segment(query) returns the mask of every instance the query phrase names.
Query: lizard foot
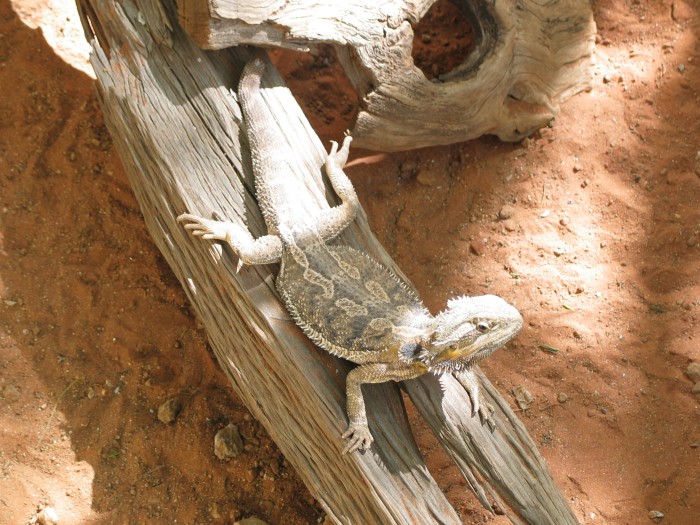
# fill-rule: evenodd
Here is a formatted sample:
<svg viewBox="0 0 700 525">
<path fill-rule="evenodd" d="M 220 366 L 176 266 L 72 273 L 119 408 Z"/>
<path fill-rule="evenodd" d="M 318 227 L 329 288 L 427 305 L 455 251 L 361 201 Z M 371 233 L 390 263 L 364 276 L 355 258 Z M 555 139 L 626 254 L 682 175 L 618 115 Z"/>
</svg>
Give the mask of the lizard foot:
<svg viewBox="0 0 700 525">
<path fill-rule="evenodd" d="M 185 223 L 185 229 L 189 230 L 194 235 L 209 240 L 217 240 L 228 241 L 229 228 L 228 224 L 219 220 L 213 220 L 207 219 L 191 214 L 183 214 L 177 217 L 177 222 Z"/>
<path fill-rule="evenodd" d="M 479 417 L 482 424 L 487 426 L 492 434 L 495 430 L 496 426 L 495 420 L 491 417 L 495 412 L 490 404 L 486 404 L 486 407 L 480 406 L 478 410 Z"/>
<path fill-rule="evenodd" d="M 472 371 L 464 371 L 456 374 L 456 378 L 466 390 L 471 402 L 471 416 L 473 417 L 478 414 L 482 425 L 487 425 L 492 433 L 495 429 L 496 425 L 492 417 L 494 412 L 493 408 L 488 404 L 484 406 L 481 402 L 481 398 L 479 384 L 477 377 Z"/>
<path fill-rule="evenodd" d="M 342 438 L 348 440 L 348 444 L 342 454 L 351 453 L 357 450 L 361 452 L 368 450 L 373 441 L 373 438 L 367 426 L 362 424 L 355 424 L 351 423 L 346 431 L 342 434 Z"/>
<path fill-rule="evenodd" d="M 340 169 L 344 167 L 347 162 L 349 151 L 350 145 L 352 141 L 352 137 L 349 135 L 345 135 L 342 146 L 340 150 L 338 150 L 338 143 L 335 141 L 331 141 L 332 146 L 328 156 L 327 162 L 332 163 Z"/>
</svg>

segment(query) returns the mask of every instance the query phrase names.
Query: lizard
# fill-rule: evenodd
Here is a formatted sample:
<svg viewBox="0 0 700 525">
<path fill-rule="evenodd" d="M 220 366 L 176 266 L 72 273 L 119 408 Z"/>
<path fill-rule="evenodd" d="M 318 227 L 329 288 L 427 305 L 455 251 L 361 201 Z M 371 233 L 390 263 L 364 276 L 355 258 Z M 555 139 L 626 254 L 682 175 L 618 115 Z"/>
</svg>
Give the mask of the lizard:
<svg viewBox="0 0 700 525">
<path fill-rule="evenodd" d="M 281 140 L 275 134 L 276 125 L 262 98 L 260 84 L 266 65 L 259 57 L 246 63 L 238 88 L 238 96 L 251 155 L 256 197 L 268 231 L 267 235 L 255 238 L 245 226 L 224 220 L 215 212 L 212 220 L 185 212 L 176 219 L 196 237 L 228 243 L 238 258 L 238 271 L 244 265 L 281 263 L 274 285 L 293 320 L 311 340 L 326 351 L 359 365 L 349 372 L 346 379 L 346 407 L 349 423 L 341 438 L 347 440 L 343 453 L 368 450 L 374 440 L 368 426 L 362 384 L 409 380 L 427 373 L 458 373 L 470 397 L 473 417 L 478 413 L 481 420 L 491 423 L 489 411 L 480 400 L 479 382 L 471 368 L 515 336 L 523 326 L 523 320 L 518 310 L 501 298 L 493 295 L 454 298 L 448 301 L 446 309 L 435 316 L 430 313 L 416 293 L 394 273 L 367 254 L 345 245 L 329 243 L 356 219 L 360 205 L 355 189 L 343 170 L 348 158 L 352 137 L 347 133 L 340 147 L 334 140 L 324 166 L 332 186 L 342 203 L 309 217 L 295 209 L 295 201 L 288 186 L 288 167 L 284 158 Z"/>
</svg>

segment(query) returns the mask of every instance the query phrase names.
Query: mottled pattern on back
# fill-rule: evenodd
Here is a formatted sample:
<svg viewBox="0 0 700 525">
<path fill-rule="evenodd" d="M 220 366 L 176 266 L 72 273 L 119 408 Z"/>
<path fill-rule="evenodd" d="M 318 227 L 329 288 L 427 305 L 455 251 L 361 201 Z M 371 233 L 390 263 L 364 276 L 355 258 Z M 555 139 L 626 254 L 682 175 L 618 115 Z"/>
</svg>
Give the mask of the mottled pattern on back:
<svg viewBox="0 0 700 525">
<path fill-rule="evenodd" d="M 313 341 L 326 350 L 357 362 L 372 361 L 372 353 L 381 352 L 399 341 L 406 342 L 418 336 L 418 328 L 431 316 L 421 302 L 393 273 L 365 254 L 346 246 L 330 246 L 319 243 L 310 243 L 303 246 L 303 253 L 296 244 L 287 245 L 282 261 L 282 267 L 276 281 L 276 285 L 296 322 Z"/>
</svg>

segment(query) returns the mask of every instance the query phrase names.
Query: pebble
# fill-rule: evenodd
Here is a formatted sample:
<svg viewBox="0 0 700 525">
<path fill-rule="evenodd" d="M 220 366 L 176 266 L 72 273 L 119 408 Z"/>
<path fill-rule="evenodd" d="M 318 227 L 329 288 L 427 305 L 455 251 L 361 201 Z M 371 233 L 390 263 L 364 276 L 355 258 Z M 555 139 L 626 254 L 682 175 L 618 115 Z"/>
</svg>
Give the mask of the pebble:
<svg viewBox="0 0 700 525">
<path fill-rule="evenodd" d="M 515 398 L 516 402 L 518 406 L 521 410 L 525 410 L 529 408 L 532 404 L 534 397 L 524 386 L 518 386 L 513 389 L 513 394 Z"/>
<path fill-rule="evenodd" d="M 217 432 L 214 439 L 214 454 L 221 460 L 237 457 L 243 450 L 243 442 L 239 432 L 237 426 L 230 422 L 227 426 Z"/>
<path fill-rule="evenodd" d="M 503 225 L 506 231 L 511 232 L 516 231 L 517 229 L 517 224 L 514 220 L 510 219 L 508 219 L 503 222 Z"/>
<path fill-rule="evenodd" d="M 470 244 L 470 251 L 475 255 L 480 256 L 485 253 L 486 246 L 482 239 L 474 239 Z"/>
<path fill-rule="evenodd" d="M 247 518 L 234 522 L 234 525 L 267 525 L 267 523 L 259 518 L 258 518 L 254 516 L 253 517 Z"/>
<path fill-rule="evenodd" d="M 691 362 L 688 366 L 686 370 L 686 374 L 692 382 L 696 384 L 700 383 L 700 362 Z"/>
<path fill-rule="evenodd" d="M 513 216 L 516 210 L 514 206 L 508 205 L 504 205 L 498 213 L 498 219 L 500 220 L 504 220 L 511 219 Z"/>
<path fill-rule="evenodd" d="M 182 409 L 182 401 L 176 396 L 166 401 L 158 407 L 158 412 L 157 416 L 160 421 L 167 424 L 173 422 L 177 417 Z"/>
<path fill-rule="evenodd" d="M 648 513 L 648 518 L 657 523 L 661 521 L 664 517 L 664 513 L 660 511 L 656 510 L 650 510 Z"/>
<path fill-rule="evenodd" d="M 32 522 L 41 525 L 57 525 L 59 521 L 58 515 L 53 507 L 47 506 L 40 511 Z"/>
<path fill-rule="evenodd" d="M 689 236 L 686 242 L 688 247 L 691 248 L 697 245 L 698 241 L 698 236 L 693 234 L 694 235 Z"/>
<path fill-rule="evenodd" d="M 19 388 L 15 385 L 9 384 L 4 387 L 0 392 L 0 398 L 4 399 L 8 404 L 16 402 L 21 398 L 21 392 Z"/>
<path fill-rule="evenodd" d="M 563 404 L 564 403 L 568 400 L 568 397 L 566 393 L 559 393 L 557 397 L 558 402 Z"/>
</svg>

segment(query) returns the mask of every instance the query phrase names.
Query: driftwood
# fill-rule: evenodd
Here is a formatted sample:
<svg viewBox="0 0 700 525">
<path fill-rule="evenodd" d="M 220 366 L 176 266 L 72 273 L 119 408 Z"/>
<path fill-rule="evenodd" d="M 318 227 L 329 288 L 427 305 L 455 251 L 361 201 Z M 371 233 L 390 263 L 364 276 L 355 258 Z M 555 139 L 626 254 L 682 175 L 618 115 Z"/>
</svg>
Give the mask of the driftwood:
<svg viewBox="0 0 700 525">
<path fill-rule="evenodd" d="M 239 396 L 265 428 L 335 523 L 420 524 L 459 523 L 459 518 L 426 470 L 408 427 L 399 389 L 395 384 L 373 385 L 365 390 L 370 426 L 376 441 L 370 453 L 343 455 L 340 435 L 346 425 L 344 379 L 348 364 L 316 349 L 290 320 L 273 287 L 274 267 L 248 267 L 237 275 L 232 254 L 219 244 L 195 241 L 175 220 L 183 211 L 205 215 L 215 210 L 231 220 L 246 222 L 255 236 L 263 233 L 264 225 L 252 195 L 250 161 L 245 139 L 240 136 L 241 115 L 232 88 L 249 56 L 244 48 L 209 53 L 196 47 L 178 26 L 173 0 L 80 0 L 81 16 L 93 49 L 92 63 L 97 77 L 97 91 L 107 122 L 151 234 L 186 291 L 206 329 L 217 358 Z M 564 525 L 577 523 L 528 435 L 503 399 L 484 378 L 485 399 L 496 408 L 497 430 L 492 434 L 470 415 L 470 405 L 465 389 L 452 377 L 430 377 L 406 383 L 406 390 L 485 507 L 496 501 L 515 523 Z M 294 178 L 309 191 L 305 205 L 310 213 L 328 206 L 321 168 L 326 154 L 294 100 L 273 71 L 267 72 L 262 85 L 265 102 L 279 118 L 279 132 L 292 149 L 287 155 Z M 400 272 L 370 232 L 362 212 L 356 224 L 340 240 L 373 254 L 386 265 Z"/>
<path fill-rule="evenodd" d="M 254 0 L 178 0 L 181 24 L 200 47 L 215 49 L 241 44 L 308 50 L 320 44 L 332 44 L 361 101 L 359 113 L 352 132 L 356 146 L 391 151 L 464 141 L 485 134 L 494 134 L 505 141 L 517 141 L 550 122 L 558 112 L 558 104 L 579 91 L 591 88 L 595 27 L 589 0 L 551 0 L 545 3 L 534 0 L 452 0 L 464 15 L 464 27 L 471 26 L 475 37 L 474 46 L 459 66 L 431 81 L 414 63 L 411 55 L 414 36 L 412 28 L 438 0 L 394 0 L 381 2 L 361 0 L 280 0 L 265 2 Z"/>
</svg>

